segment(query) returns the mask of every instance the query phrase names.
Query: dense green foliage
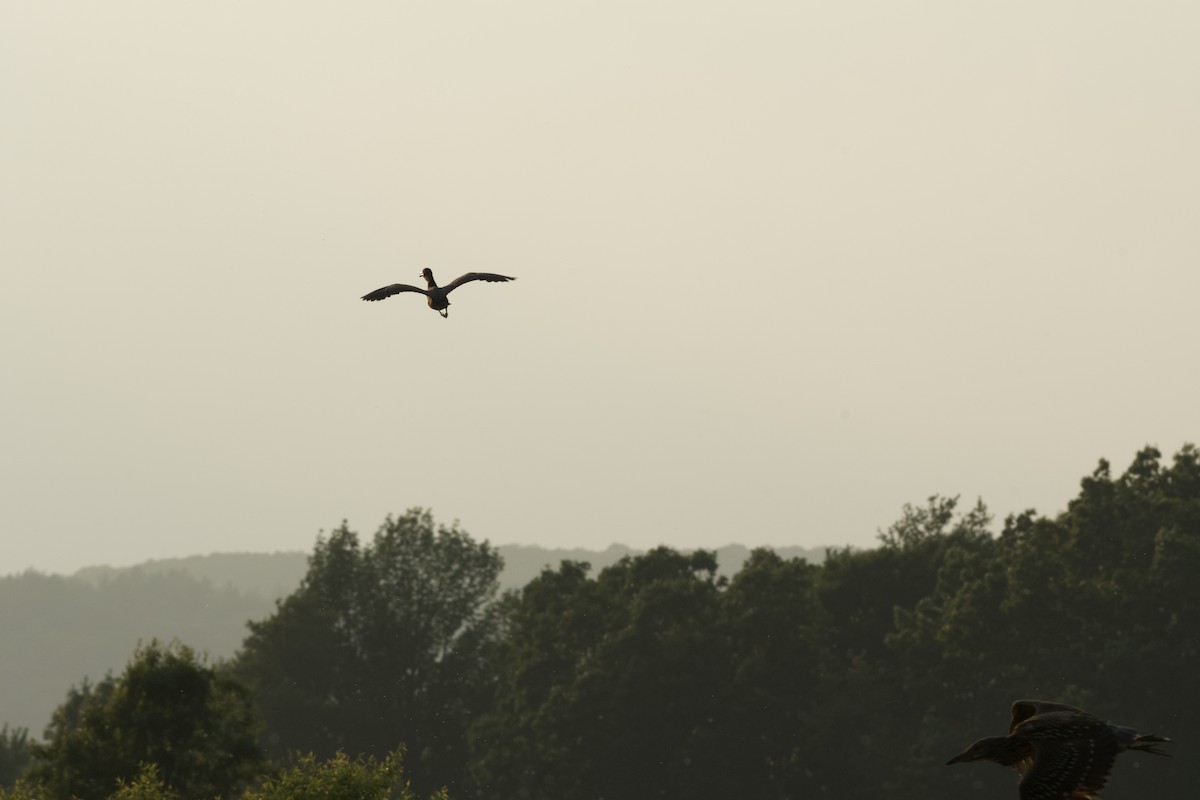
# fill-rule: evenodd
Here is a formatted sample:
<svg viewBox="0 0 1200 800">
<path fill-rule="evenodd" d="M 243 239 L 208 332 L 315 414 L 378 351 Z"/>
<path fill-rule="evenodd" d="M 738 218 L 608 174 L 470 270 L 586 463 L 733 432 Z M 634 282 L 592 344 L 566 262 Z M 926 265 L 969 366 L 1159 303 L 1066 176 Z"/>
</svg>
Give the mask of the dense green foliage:
<svg viewBox="0 0 1200 800">
<path fill-rule="evenodd" d="M 924 506 L 908 506 L 872 550 L 832 550 L 820 566 L 760 549 L 729 579 L 719 574 L 715 554 L 657 549 L 599 569 L 569 559 L 495 600 L 498 554 L 419 510 L 386 521 L 367 548 L 344 525 L 318 542 L 302 585 L 267 619 L 254 623 L 232 674 L 252 686 L 265 717 L 265 740 L 287 770 L 261 774 L 246 798 L 407 797 L 450 786 L 450 796 L 526 800 L 689 798 L 1012 798 L 1016 777 L 990 765 L 943 766 L 973 739 L 1006 731 L 1010 701 L 1024 696 L 1060 700 L 1177 740 L 1175 760 L 1130 753 L 1119 757 L 1105 800 L 1146 796 L 1191 797 L 1200 793 L 1200 764 L 1187 751 L 1200 737 L 1200 521 L 1200 451 L 1187 445 L 1168 463 L 1147 447 L 1119 477 L 1102 461 L 1064 512 L 1048 518 L 1031 511 L 1007 517 L 997 532 L 983 503 L 962 509 L 955 498 L 932 497 Z M 144 751 L 149 772 L 112 742 L 155 741 L 143 732 L 181 719 L 167 695 L 146 701 L 138 718 L 115 701 L 125 677 L 74 690 L 56 715 L 47 744 L 32 746 L 38 763 L 11 798 L 66 798 L 66 782 L 46 764 L 69 765 L 85 799 L 116 791 L 129 799 L 201 796 L 178 783 L 180 753 Z M 407 744 L 415 772 L 401 781 L 396 749 Z M 103 714 L 125 719 L 122 737 L 92 720 Z M 20 753 L 24 733 L 8 732 L 0 746 Z M 122 766 L 101 781 L 87 771 L 108 762 Z"/>
<path fill-rule="evenodd" d="M 34 763 L 27 778 L 46 787 L 50 796 L 97 800 L 108 796 L 120 782 L 137 777 L 143 764 L 155 764 L 166 786 L 185 797 L 211 797 L 227 795 L 251 782 L 263 769 L 256 722 L 246 688 L 201 661 L 188 647 L 176 644 L 165 646 L 153 642 L 138 649 L 122 675 L 72 689 L 47 730 L 47 742 L 33 746 Z"/>
<path fill-rule="evenodd" d="M 1017 697 L 1054 697 L 1187 742 L 1200 738 L 1200 725 L 1190 710 L 1200 701 L 1194 675 L 1200 673 L 1200 452 L 1187 446 L 1165 467 L 1157 450 L 1146 448 L 1118 479 L 1103 462 L 1065 512 L 1052 519 L 1029 512 L 1008 518 L 997 536 L 982 503 L 961 512 L 955 499 L 933 497 L 924 507 L 907 507 L 872 551 L 834 550 L 820 567 L 758 551 L 727 586 L 716 580 L 705 553 L 686 556 L 664 549 L 590 575 L 585 565 L 568 562 L 532 581 L 512 605 L 492 662 L 498 679 L 488 711 L 472 725 L 472 776 L 478 796 L 512 798 L 776 797 L 1004 798 L 1014 794 L 1013 778 L 979 767 L 946 769 L 945 761 L 977 737 L 1006 731 L 1008 704 Z M 1194 760 L 1170 760 L 1123 755 L 1107 796 L 1195 796 L 1200 784 Z"/>
<path fill-rule="evenodd" d="M 21 728 L 10 729 L 9 725 L 5 724 L 0 727 L 0 786 L 12 785 L 27 769 L 31 761 L 31 750 L 27 729 Z"/>
<path fill-rule="evenodd" d="M 688 759 L 693 756 L 716 760 L 727 754 L 720 745 L 723 710 L 718 625 L 720 592 L 714 577 L 716 562 L 706 552 L 685 556 L 664 548 L 606 569 L 596 581 L 588 580 L 585 566 L 569 562 L 529 584 L 510 615 L 508 634 L 496 657 L 502 676 L 493 707 L 474 727 L 475 778 L 491 795 L 518 797 L 524 791 L 547 797 L 655 795 L 667 790 L 689 797 L 695 788 Z"/>
<path fill-rule="evenodd" d="M 436 785 L 417 784 L 423 792 L 445 785 L 455 786 L 466 765 L 465 735 L 468 719 L 478 708 L 482 649 L 494 631 L 494 616 L 484 609 L 496 592 L 501 559 L 488 544 L 477 544 L 456 527 L 435 526 L 430 513 L 416 510 L 386 520 L 366 548 L 344 524 L 318 543 L 300 589 L 279 604 L 273 617 L 250 625 L 251 633 L 237 662 L 235 673 L 253 687 L 269 730 L 268 747 L 278 758 L 295 751 L 329 758 L 339 751 L 381 756 L 405 744 L 420 776 L 433 776 Z"/>
</svg>

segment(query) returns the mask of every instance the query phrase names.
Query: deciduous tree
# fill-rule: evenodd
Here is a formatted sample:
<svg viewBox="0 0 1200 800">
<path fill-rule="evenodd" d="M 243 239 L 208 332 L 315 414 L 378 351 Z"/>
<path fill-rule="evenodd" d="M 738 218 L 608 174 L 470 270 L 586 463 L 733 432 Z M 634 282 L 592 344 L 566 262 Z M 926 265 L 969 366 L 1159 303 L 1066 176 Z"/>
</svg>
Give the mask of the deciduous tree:
<svg viewBox="0 0 1200 800">
<path fill-rule="evenodd" d="M 380 757 L 405 744 L 424 791 L 456 783 L 465 766 L 465 728 L 480 701 L 478 660 L 495 624 L 486 607 L 497 591 L 502 559 L 486 542 L 478 543 L 456 526 L 435 525 L 430 512 L 414 509 L 399 517 L 388 517 L 365 548 L 345 524 L 318 540 L 299 590 L 280 602 L 273 617 L 251 624 L 235 672 L 254 687 L 266 724 L 268 748 L 279 757 L 295 751 L 329 759 L 339 752 Z"/>
<path fill-rule="evenodd" d="M 185 797 L 213 797 L 230 795 L 256 777 L 263 767 L 257 724 L 246 688 L 205 662 L 189 648 L 177 643 L 166 645 L 153 641 L 137 650 L 122 675 L 72 689 L 51 720 L 45 744 L 35 744 L 30 780 L 42 784 L 53 797 L 100 800 L 117 790 L 119 783 L 133 780 L 147 763 L 155 765 L 156 773 L 167 788 Z"/>
</svg>

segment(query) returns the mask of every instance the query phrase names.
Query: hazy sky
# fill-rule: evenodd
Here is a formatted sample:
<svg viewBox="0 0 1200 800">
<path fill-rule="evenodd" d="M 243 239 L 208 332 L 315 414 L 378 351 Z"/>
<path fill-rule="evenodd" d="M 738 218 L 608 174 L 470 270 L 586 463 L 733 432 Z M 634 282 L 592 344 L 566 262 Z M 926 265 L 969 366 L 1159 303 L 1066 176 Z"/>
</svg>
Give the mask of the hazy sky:
<svg viewBox="0 0 1200 800">
<path fill-rule="evenodd" d="M 53 2 L 5 3 L 0 14 L 0 340 L 3 344 L 0 574 L 231 550 L 309 549 L 319 531 L 343 520 L 369 535 L 386 514 L 419 505 L 491 542 L 566 546 L 874 543 L 875 532 L 933 493 L 982 498 L 995 513 L 1061 510 L 1102 456 L 1123 471 L 1139 447 L 1156 443 L 1168 456 L 1200 435 L 1200 7 L 1190 2 L 711 2 L 569 2 Z M 426 265 L 444 282 L 473 269 L 517 275 L 517 282 L 461 287 L 445 321 L 411 294 L 368 305 L 358 296 L 393 281 L 415 282 Z"/>
</svg>

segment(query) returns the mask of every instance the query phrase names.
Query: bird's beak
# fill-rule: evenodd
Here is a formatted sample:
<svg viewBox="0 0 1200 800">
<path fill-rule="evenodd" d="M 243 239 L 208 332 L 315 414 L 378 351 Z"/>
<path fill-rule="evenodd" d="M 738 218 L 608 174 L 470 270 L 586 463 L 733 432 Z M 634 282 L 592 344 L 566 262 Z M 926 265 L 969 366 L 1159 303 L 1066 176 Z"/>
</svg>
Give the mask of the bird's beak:
<svg viewBox="0 0 1200 800">
<path fill-rule="evenodd" d="M 952 765 L 956 763 L 973 760 L 970 755 L 969 750 L 956 756 L 949 760 L 945 765 Z"/>
</svg>

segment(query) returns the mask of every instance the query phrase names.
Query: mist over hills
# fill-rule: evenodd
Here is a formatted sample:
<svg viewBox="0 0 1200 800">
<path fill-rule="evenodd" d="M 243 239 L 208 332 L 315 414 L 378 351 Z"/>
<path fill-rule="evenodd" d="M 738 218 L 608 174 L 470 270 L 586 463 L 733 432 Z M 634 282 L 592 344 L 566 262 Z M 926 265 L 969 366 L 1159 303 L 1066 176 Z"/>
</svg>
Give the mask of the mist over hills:
<svg viewBox="0 0 1200 800">
<path fill-rule="evenodd" d="M 297 551 L 269 553 L 220 553 L 149 561 L 129 567 L 92 566 L 68 576 L 27 572 L 0 577 L 0 629 L 4 632 L 6 645 L 0 652 L 0 724 L 27 728 L 39 738 L 54 709 L 65 699 L 68 689 L 86 679 L 93 682 L 121 670 L 140 641 L 178 639 L 217 660 L 232 656 L 243 642 L 247 621 L 264 619 L 273 612 L 276 600 L 294 591 L 307 570 L 307 553 Z M 593 574 L 625 557 L 645 552 L 616 544 L 602 551 L 517 545 L 497 546 L 506 566 L 500 576 L 501 590 L 519 589 L 547 567 L 555 567 L 563 560 L 590 562 Z M 750 547 L 730 545 L 715 550 L 722 575 L 735 575 L 750 554 Z M 826 548 L 772 547 L 784 558 L 801 557 L 818 564 L 824 559 Z"/>
</svg>

